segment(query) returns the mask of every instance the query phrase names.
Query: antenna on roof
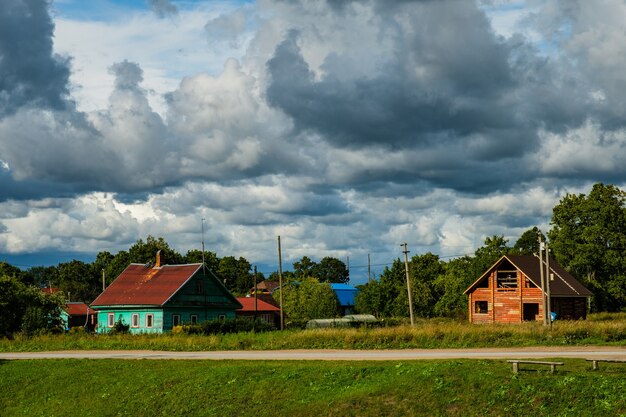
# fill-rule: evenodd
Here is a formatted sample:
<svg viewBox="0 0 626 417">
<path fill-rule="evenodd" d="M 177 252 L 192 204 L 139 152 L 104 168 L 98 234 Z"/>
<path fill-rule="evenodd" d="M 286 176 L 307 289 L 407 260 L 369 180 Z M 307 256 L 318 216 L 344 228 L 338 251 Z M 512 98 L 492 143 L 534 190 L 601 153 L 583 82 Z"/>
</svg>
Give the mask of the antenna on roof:
<svg viewBox="0 0 626 417">
<path fill-rule="evenodd" d="M 202 258 L 203 270 L 204 268 L 205 260 L 205 256 L 204 251 L 205 253 L 204 236 L 204 223 L 205 219 L 203 218 L 201 219 L 202 237 L 201 241 L 202 245 Z"/>
</svg>

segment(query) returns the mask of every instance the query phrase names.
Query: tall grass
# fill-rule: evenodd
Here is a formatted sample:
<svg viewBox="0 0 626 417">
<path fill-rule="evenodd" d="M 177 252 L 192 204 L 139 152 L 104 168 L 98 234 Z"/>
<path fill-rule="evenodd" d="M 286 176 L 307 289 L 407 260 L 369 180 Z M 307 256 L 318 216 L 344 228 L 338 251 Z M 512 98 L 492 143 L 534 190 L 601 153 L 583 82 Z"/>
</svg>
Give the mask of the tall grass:
<svg viewBox="0 0 626 417">
<path fill-rule="evenodd" d="M 374 328 L 290 330 L 261 333 L 249 332 L 223 335 L 151 334 L 130 335 L 126 334 L 106 335 L 95 335 L 76 333 L 61 335 L 47 335 L 32 337 L 19 336 L 14 340 L 0 340 L 0 351 L 88 350 L 126 350 L 130 349 L 180 351 L 225 350 L 323 349 L 397 349 L 420 348 L 459 348 L 575 345 L 626 345 L 626 314 L 607 314 L 590 315 L 587 321 L 557 321 L 552 327 L 533 322 L 511 325 L 500 324 L 478 325 L 449 320 L 433 319 L 418 320 L 415 327 L 404 325 L 392 327 Z"/>
</svg>

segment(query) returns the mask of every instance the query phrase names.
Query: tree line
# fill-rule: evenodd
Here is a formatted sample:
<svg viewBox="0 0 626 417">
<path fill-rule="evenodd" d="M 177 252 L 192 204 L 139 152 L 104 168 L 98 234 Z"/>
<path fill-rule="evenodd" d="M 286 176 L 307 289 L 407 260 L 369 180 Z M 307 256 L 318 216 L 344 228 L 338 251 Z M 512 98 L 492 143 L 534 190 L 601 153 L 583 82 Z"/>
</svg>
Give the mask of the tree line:
<svg viewBox="0 0 626 417">
<path fill-rule="evenodd" d="M 553 209 L 551 228 L 547 233 L 553 257 L 566 269 L 593 292 L 592 311 L 618 311 L 626 308 L 626 193 L 615 186 L 597 183 L 588 194 L 567 194 Z M 23 270 L 6 263 L 0 263 L 0 313 L 3 323 L 14 323 L 12 308 L 31 322 L 18 324 L 25 328 L 36 328 L 36 322 L 47 315 L 42 312 L 58 307 L 46 303 L 31 290 L 49 286 L 57 288 L 69 299 L 89 303 L 102 291 L 102 275 L 108 285 L 131 263 L 150 263 L 155 261 L 156 252 L 161 250 L 161 264 L 200 263 L 203 258 L 202 251 L 194 249 L 182 256 L 161 237 L 148 236 L 145 241 L 139 238 L 128 250 L 113 254 L 107 251 L 98 252 L 94 262 L 87 263 L 76 260 L 47 267 L 39 266 Z M 524 232 L 512 247 L 503 236 L 490 236 L 473 254 L 445 261 L 431 253 L 413 256 L 409 263 L 414 313 L 422 317 L 464 317 L 467 313 L 467 298 L 462 292 L 504 254 L 532 254 L 538 252 L 538 236 L 546 237 L 536 226 Z M 293 271 L 283 272 L 284 284 L 299 283 L 285 287 L 285 307 L 290 304 L 291 314 L 301 320 L 337 314 L 328 283 L 348 283 L 349 272 L 345 264 L 337 258 L 326 257 L 316 262 L 304 256 L 293 264 Z M 407 317 L 409 312 L 404 263 L 398 258 L 371 282 L 360 286 L 355 306 L 359 312 L 373 314 L 379 317 Z M 254 274 L 249 261 L 242 257 L 227 256 L 220 258 L 212 251 L 204 251 L 204 259 L 207 265 L 234 295 L 246 295 L 255 284 L 266 277 L 261 273 Z M 273 272 L 267 278 L 276 281 L 279 273 Z"/>
</svg>

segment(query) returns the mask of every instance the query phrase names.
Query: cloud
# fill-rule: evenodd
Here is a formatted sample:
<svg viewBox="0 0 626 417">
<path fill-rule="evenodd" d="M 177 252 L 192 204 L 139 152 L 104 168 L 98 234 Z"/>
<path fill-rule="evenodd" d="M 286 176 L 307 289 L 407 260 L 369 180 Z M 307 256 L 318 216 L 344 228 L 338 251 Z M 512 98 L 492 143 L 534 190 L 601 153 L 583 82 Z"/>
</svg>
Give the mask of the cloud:
<svg viewBox="0 0 626 417">
<path fill-rule="evenodd" d="M 168 0 L 148 0 L 148 5 L 149 3 L 150 8 L 159 18 L 163 18 L 169 16 L 173 16 L 178 14 L 178 10 L 177 6 L 173 4 Z"/>
<path fill-rule="evenodd" d="M 14 113 L 20 108 L 26 106 L 41 106 L 62 110 L 67 104 L 68 91 L 67 84 L 70 72 L 69 67 L 69 59 L 53 54 L 52 47 L 52 36 L 54 25 L 48 11 L 48 3 L 44 1 L 30 0 L 5 0 L 0 11 L 0 117 Z"/>
</svg>

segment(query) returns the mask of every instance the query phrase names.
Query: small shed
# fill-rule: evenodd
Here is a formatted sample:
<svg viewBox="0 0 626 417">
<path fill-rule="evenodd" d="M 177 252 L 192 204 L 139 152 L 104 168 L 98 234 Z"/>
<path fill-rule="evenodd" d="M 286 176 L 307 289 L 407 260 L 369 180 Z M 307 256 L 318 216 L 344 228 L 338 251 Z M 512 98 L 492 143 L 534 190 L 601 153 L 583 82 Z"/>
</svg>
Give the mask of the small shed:
<svg viewBox="0 0 626 417">
<path fill-rule="evenodd" d="M 359 290 L 353 286 L 347 284 L 335 283 L 331 283 L 331 289 L 335 292 L 338 302 L 341 316 L 349 315 L 354 313 L 355 301 L 356 295 L 358 294 Z"/>
<path fill-rule="evenodd" d="M 486 271 L 463 293 L 469 296 L 469 321 L 473 323 L 519 323 L 525 321 L 542 320 L 544 311 L 542 296 L 540 258 L 529 255 L 504 255 Z M 550 302 L 552 311 L 559 320 L 568 320 L 585 319 L 587 312 L 587 302 L 592 293 L 562 267 L 551 257 L 549 261 L 550 269 L 549 277 L 551 293 Z M 543 266 L 545 272 L 546 264 L 544 259 Z"/>
<path fill-rule="evenodd" d="M 82 302 L 68 302 L 63 310 L 61 317 L 65 323 L 67 331 L 75 327 L 82 327 L 88 331 L 92 331 L 95 329 L 97 322 L 97 313 L 86 304 Z"/>
</svg>

